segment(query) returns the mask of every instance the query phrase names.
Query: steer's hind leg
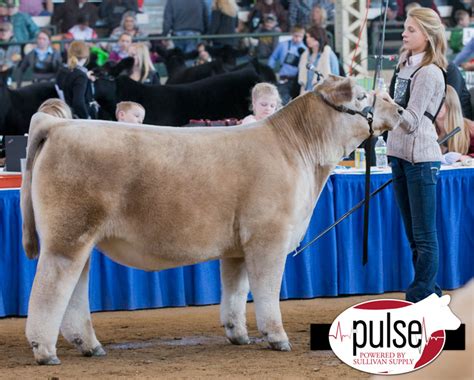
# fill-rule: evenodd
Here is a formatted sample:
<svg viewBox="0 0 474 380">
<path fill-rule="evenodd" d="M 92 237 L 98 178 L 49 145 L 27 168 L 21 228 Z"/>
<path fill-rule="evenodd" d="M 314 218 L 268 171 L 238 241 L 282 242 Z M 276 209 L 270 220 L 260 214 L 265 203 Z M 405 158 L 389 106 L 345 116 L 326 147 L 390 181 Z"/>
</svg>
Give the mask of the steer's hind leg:
<svg viewBox="0 0 474 380">
<path fill-rule="evenodd" d="M 281 253 L 281 247 L 272 252 L 270 247 L 260 247 L 246 250 L 246 261 L 250 284 L 250 288 L 254 299 L 255 309 L 258 329 L 267 339 L 272 349 L 283 351 L 290 351 L 291 347 L 286 333 L 283 327 L 282 323 L 279 299 L 282 277 L 285 263 L 286 255 Z"/>
<path fill-rule="evenodd" d="M 27 322 L 26 323 L 26 336 L 33 349 L 34 356 L 38 364 L 61 364 L 56 355 L 56 344 L 60 326 L 71 296 L 90 254 L 92 244 L 68 251 L 69 257 L 49 248 L 46 241 L 42 247 L 35 277 L 30 297 Z"/>
<path fill-rule="evenodd" d="M 249 341 L 246 324 L 246 305 L 249 288 L 248 277 L 244 259 L 236 258 L 221 259 L 221 281 L 222 285 L 221 306 L 221 322 L 225 329 L 227 336 L 231 343 L 236 344 L 248 344 Z"/>
<path fill-rule="evenodd" d="M 60 329 L 62 334 L 68 341 L 79 349 L 84 356 L 102 356 L 106 354 L 100 343 L 97 339 L 92 324 L 89 303 L 89 296 L 88 292 L 89 286 L 89 276 L 90 258 L 85 265 L 68 304 Z"/>
</svg>

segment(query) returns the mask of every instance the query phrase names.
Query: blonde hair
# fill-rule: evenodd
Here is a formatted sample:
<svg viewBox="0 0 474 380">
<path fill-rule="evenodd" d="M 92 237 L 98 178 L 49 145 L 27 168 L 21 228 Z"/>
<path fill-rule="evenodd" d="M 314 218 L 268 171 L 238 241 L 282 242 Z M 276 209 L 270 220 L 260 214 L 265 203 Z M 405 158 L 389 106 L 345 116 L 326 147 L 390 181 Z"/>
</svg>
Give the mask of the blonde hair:
<svg viewBox="0 0 474 380">
<path fill-rule="evenodd" d="M 85 42 L 81 41 L 73 41 L 70 45 L 68 49 L 68 55 L 67 66 L 71 69 L 76 68 L 78 64 L 81 59 L 88 59 L 90 54 L 90 48 Z"/>
<path fill-rule="evenodd" d="M 281 107 L 282 103 L 280 95 L 276 86 L 270 83 L 263 82 L 257 84 L 253 87 L 251 92 L 252 102 L 250 109 L 252 112 L 253 110 L 253 102 L 258 98 L 262 96 L 271 96 L 275 97 L 277 101 L 277 105 L 276 107 L 277 111 Z"/>
<path fill-rule="evenodd" d="M 43 102 L 38 109 L 38 112 L 42 112 L 57 117 L 67 119 L 71 119 L 73 118 L 71 110 L 69 106 L 65 102 L 60 99 L 56 98 L 50 98 Z"/>
<path fill-rule="evenodd" d="M 230 17 L 236 17 L 238 13 L 238 5 L 237 5 L 235 0 L 213 0 L 211 9 L 214 10 L 218 10 L 227 15 Z"/>
<path fill-rule="evenodd" d="M 421 64 L 422 67 L 431 64 L 435 64 L 441 68 L 446 69 L 448 65 L 447 60 L 445 56 L 447 47 L 447 42 L 445 28 L 438 14 L 433 9 L 422 7 L 411 8 L 406 17 L 411 17 L 418 25 L 428 41 Z M 403 47 L 400 52 L 402 65 L 406 63 L 408 58 L 411 54 L 411 52 Z"/>
<path fill-rule="evenodd" d="M 122 111 L 125 112 L 126 112 L 134 108 L 138 108 L 143 110 L 144 114 L 146 112 L 144 107 L 140 104 L 132 101 L 122 101 L 117 104 L 115 113 L 117 120 L 118 118 L 118 113 Z"/>
<path fill-rule="evenodd" d="M 138 64 L 140 68 L 140 82 L 143 83 L 147 78 L 150 72 L 154 72 L 155 70 L 152 62 L 150 56 L 148 47 L 142 43 L 135 43 L 130 46 L 136 49 L 136 55 L 135 59 L 138 59 Z"/>
<path fill-rule="evenodd" d="M 447 85 L 445 103 L 446 111 L 444 123 L 444 128 L 447 134 L 449 133 L 457 127 L 461 127 L 461 131 L 451 138 L 448 142 L 448 152 L 457 152 L 463 154 L 467 154 L 470 146 L 470 131 L 468 125 L 464 121 L 459 97 L 453 86 Z"/>
<path fill-rule="evenodd" d="M 327 12 L 323 7 L 319 5 L 316 5 L 312 7 L 311 14 L 311 23 L 314 27 L 314 25 L 319 26 L 325 28 L 327 25 Z M 321 19 L 319 24 L 314 23 L 313 14 L 316 9 L 319 9 L 321 13 Z"/>
</svg>

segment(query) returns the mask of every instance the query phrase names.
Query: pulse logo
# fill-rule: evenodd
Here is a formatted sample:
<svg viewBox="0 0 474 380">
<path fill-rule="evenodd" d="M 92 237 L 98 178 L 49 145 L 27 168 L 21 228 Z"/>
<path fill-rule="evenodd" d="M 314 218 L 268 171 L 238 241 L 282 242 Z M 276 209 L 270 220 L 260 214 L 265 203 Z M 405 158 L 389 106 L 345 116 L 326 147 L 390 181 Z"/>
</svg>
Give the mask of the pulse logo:
<svg viewBox="0 0 474 380">
<path fill-rule="evenodd" d="M 334 353 L 344 362 L 354 368 L 368 373 L 389 375 L 407 373 L 423 367 L 433 361 L 442 351 L 445 341 L 445 330 L 455 330 L 460 326 L 461 322 L 449 309 L 450 296 L 438 297 L 435 293 L 423 300 L 415 304 L 407 301 L 388 299 L 369 301 L 354 306 L 346 310 L 337 317 L 332 324 L 329 333 L 329 342 Z"/>
</svg>

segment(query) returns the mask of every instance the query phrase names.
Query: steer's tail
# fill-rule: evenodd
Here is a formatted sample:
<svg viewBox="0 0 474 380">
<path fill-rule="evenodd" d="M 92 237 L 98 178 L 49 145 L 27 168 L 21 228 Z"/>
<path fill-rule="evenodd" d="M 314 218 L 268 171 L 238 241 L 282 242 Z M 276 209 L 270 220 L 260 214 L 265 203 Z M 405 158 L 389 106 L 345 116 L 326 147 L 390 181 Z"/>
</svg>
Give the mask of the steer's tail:
<svg viewBox="0 0 474 380">
<path fill-rule="evenodd" d="M 33 168 L 36 158 L 40 152 L 43 145 L 47 138 L 52 126 L 45 122 L 50 118 L 48 115 L 37 113 L 31 119 L 29 134 L 27 151 L 26 168 L 23 176 L 21 190 L 21 208 L 23 223 L 22 227 L 23 237 L 23 247 L 28 258 L 33 259 L 39 255 L 39 249 L 38 238 L 36 232 L 36 226 L 32 200 L 32 180 Z"/>
</svg>

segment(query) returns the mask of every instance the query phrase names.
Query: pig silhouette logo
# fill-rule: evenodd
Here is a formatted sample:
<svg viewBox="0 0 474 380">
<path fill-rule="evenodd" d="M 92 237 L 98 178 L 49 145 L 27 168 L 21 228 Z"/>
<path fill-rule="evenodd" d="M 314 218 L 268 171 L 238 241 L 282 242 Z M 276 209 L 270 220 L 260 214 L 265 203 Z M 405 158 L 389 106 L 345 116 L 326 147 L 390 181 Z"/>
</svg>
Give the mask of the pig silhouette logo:
<svg viewBox="0 0 474 380">
<path fill-rule="evenodd" d="M 432 362 L 442 351 L 445 341 L 445 330 L 456 330 L 462 322 L 449 309 L 450 296 L 438 297 L 435 293 L 425 299 L 415 304 L 406 301 L 392 299 L 383 299 L 364 302 L 347 309 L 336 318 L 332 324 L 329 333 L 329 342 L 334 353 L 344 362 L 354 368 L 368 373 L 392 375 L 406 373 L 416 370 Z"/>
</svg>

